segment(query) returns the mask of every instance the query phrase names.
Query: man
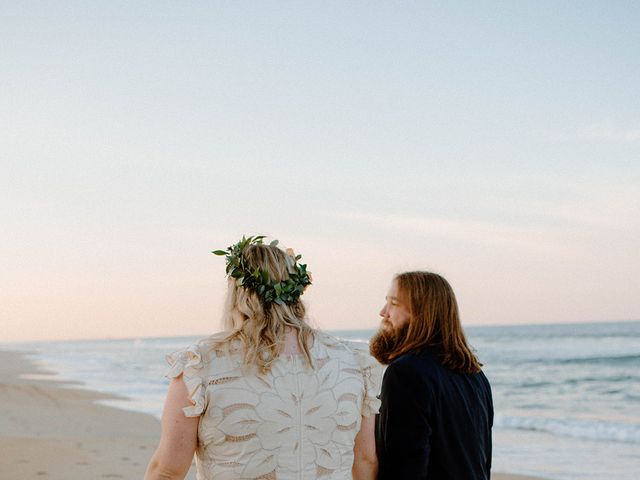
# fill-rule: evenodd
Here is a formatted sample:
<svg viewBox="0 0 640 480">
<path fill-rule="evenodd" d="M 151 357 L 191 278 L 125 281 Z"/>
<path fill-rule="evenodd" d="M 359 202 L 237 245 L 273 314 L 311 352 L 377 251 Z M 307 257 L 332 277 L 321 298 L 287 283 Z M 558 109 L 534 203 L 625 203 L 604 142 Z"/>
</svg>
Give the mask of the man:
<svg viewBox="0 0 640 480">
<path fill-rule="evenodd" d="M 380 313 L 382 320 L 381 327 L 370 343 L 371 354 L 388 367 L 384 375 L 380 397 L 382 402 L 376 426 L 376 439 L 379 462 L 379 480 L 423 479 L 434 480 L 489 480 L 491 463 L 493 408 L 490 385 L 482 371 L 480 364 L 468 345 L 459 318 L 457 303 L 449 283 L 439 275 L 428 272 L 406 272 L 395 277 L 387 294 L 386 303 Z"/>
</svg>

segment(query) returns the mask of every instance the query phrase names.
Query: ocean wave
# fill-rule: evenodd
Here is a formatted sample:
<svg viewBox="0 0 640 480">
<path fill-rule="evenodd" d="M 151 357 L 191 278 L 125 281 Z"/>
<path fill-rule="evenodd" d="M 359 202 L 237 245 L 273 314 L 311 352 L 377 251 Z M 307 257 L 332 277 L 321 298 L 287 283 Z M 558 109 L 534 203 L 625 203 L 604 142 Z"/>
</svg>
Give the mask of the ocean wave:
<svg viewBox="0 0 640 480">
<path fill-rule="evenodd" d="M 522 389 L 540 389 L 548 387 L 557 387 L 561 385 L 572 386 L 578 386 L 588 384 L 604 384 L 612 386 L 612 390 L 606 393 L 611 393 L 615 390 L 618 391 L 617 384 L 624 384 L 625 386 L 633 382 L 640 382 L 640 376 L 636 375 L 608 375 L 605 373 L 599 376 L 589 376 L 570 378 L 561 377 L 556 379 L 546 380 L 524 380 L 520 383 L 516 385 L 513 381 L 509 383 L 509 386 L 516 386 Z"/>
<path fill-rule="evenodd" d="M 545 432 L 554 435 L 599 441 L 640 444 L 640 424 L 632 424 L 613 422 L 558 418 L 536 417 L 521 417 L 496 414 L 494 422 L 494 426 L 498 428 Z"/>
<path fill-rule="evenodd" d="M 589 383 L 604 382 L 612 384 L 617 383 L 626 383 L 638 381 L 640 380 L 640 377 L 636 375 L 603 375 L 599 376 L 589 376 L 577 378 L 571 378 L 564 380 L 564 383 L 571 385 L 574 384 L 580 384 Z"/>
<path fill-rule="evenodd" d="M 640 367 L 640 355 L 634 354 L 630 355 L 608 356 L 575 357 L 575 358 L 556 359 L 551 363 L 562 364 L 609 364 L 613 365 L 630 364 L 636 363 Z"/>
</svg>

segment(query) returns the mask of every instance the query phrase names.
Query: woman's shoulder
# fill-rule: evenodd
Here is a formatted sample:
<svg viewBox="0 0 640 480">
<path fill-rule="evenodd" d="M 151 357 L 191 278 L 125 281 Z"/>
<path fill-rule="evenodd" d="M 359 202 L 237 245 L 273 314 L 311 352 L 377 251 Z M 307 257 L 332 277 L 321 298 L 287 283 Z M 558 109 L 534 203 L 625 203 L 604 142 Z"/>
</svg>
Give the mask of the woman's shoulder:
<svg viewBox="0 0 640 480">
<path fill-rule="evenodd" d="M 327 349 L 327 350 L 352 357 L 360 364 L 365 363 L 369 363 L 369 360 L 373 360 L 369 352 L 369 348 L 368 344 L 362 341 L 353 340 L 341 338 L 321 331 L 317 331 L 315 336 L 319 343 Z"/>
<path fill-rule="evenodd" d="M 218 332 L 198 340 L 196 344 L 201 353 L 204 354 L 213 352 L 214 353 L 218 350 L 237 350 L 240 343 L 234 332 L 222 331 L 223 332 Z"/>
<path fill-rule="evenodd" d="M 340 348 L 351 350 L 355 348 L 360 349 L 368 349 L 368 345 L 366 341 L 349 339 L 335 335 L 333 335 L 321 330 L 315 330 L 314 334 L 322 343 Z"/>
<path fill-rule="evenodd" d="M 368 344 L 362 341 L 343 339 L 321 332 L 317 337 L 322 345 L 326 346 L 329 356 L 337 357 L 342 364 L 348 367 L 343 371 L 360 373 L 363 382 L 364 394 L 361 412 L 365 417 L 378 412 L 381 403 L 377 397 L 380 392 L 380 388 L 384 371 L 384 367 L 370 354 Z"/>
<path fill-rule="evenodd" d="M 314 337 L 317 342 L 322 346 L 331 350 L 347 352 L 352 352 L 353 348 L 350 344 L 351 342 L 347 340 L 335 336 L 319 330 L 314 331 Z"/>
<path fill-rule="evenodd" d="M 226 357 L 238 353 L 240 344 L 239 340 L 234 336 L 232 332 L 219 332 L 199 339 L 167 355 L 167 359 L 170 364 L 180 360 L 185 363 L 202 366 L 209 364 L 216 357 Z"/>
</svg>

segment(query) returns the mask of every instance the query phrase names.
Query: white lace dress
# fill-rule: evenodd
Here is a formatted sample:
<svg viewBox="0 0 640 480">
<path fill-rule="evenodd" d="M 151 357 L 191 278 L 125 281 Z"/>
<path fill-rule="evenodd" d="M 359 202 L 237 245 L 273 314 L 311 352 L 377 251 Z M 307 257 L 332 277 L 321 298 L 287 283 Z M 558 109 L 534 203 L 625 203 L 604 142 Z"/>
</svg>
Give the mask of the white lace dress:
<svg viewBox="0 0 640 480">
<path fill-rule="evenodd" d="M 200 416 L 196 457 L 198 480 L 222 480 L 255 479 L 267 480 L 314 479 L 330 480 L 351 478 L 354 439 L 360 428 L 361 417 L 377 413 L 379 408 L 378 396 L 383 368 L 370 356 L 366 345 L 342 341 L 322 333 L 316 333 L 311 353 L 315 369 L 308 368 L 301 355 L 282 355 L 274 364 L 271 371 L 265 376 L 243 373 L 240 346 L 233 344 L 229 354 L 215 346 L 225 334 L 209 337 L 186 349 L 166 356 L 171 368 L 167 376 L 171 378 L 182 374 L 194 406 L 184 408 L 185 416 Z"/>
</svg>

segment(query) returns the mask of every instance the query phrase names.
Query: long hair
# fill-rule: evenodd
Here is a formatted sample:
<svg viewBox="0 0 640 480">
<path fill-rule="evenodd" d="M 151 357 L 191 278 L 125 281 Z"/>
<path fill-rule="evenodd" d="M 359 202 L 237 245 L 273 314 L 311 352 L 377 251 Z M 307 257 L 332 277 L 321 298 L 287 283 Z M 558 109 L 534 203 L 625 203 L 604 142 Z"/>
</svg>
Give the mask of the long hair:
<svg viewBox="0 0 640 480">
<path fill-rule="evenodd" d="M 224 327 L 230 333 L 227 339 L 240 339 L 244 350 L 244 364 L 248 366 L 256 366 L 261 374 L 269 372 L 273 363 L 282 352 L 285 340 L 285 329 L 288 327 L 296 330 L 298 343 L 307 364 L 313 366 L 308 344 L 315 331 L 305 322 L 306 312 L 304 304 L 299 299 L 293 304 L 264 303 L 256 293 L 230 281 L 224 313 Z M 289 277 L 288 263 L 285 252 L 273 245 L 253 244 L 246 247 L 242 252 L 251 270 L 257 268 L 268 272 L 271 279 L 275 281 L 286 281 Z"/>
<path fill-rule="evenodd" d="M 409 323 L 406 335 L 392 355 L 391 360 L 405 353 L 415 350 L 423 349 L 428 347 L 435 351 L 443 365 L 456 372 L 470 374 L 479 372 L 482 365 L 475 356 L 468 344 L 459 317 L 459 311 L 455 295 L 449 283 L 441 276 L 431 272 L 416 271 L 398 274 L 395 278 L 397 282 L 400 301 L 408 306 L 411 319 Z"/>
</svg>

